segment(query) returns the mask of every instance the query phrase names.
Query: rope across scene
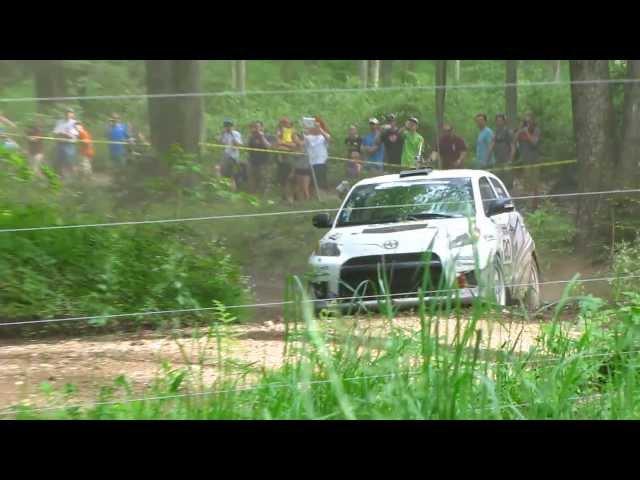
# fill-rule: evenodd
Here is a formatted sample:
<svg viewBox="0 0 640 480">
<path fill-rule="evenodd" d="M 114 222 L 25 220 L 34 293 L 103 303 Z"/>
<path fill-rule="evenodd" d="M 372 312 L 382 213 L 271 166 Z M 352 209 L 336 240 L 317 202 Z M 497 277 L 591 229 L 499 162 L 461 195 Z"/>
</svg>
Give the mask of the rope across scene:
<svg viewBox="0 0 640 480">
<path fill-rule="evenodd" d="M 85 228 L 94 228 L 138 225 L 187 222 L 253 218 L 288 215 L 297 215 L 332 212 L 336 212 L 340 208 L 324 208 L 320 209 L 298 210 L 271 212 L 236 214 L 195 217 L 151 220 L 130 221 L 88 224 L 55 225 L 49 226 L 10 228 L 0 229 L 0 233 L 23 232 L 49 230 L 55 230 Z M 613 190 L 593 192 L 578 192 L 562 194 L 552 194 L 532 195 L 516 197 L 511 197 L 511 200 L 527 200 L 539 198 L 566 198 L 596 195 L 606 195 L 629 194 L 640 193 L 640 189 L 622 189 L 618 190 Z M 407 207 L 424 206 L 428 204 L 417 204 L 388 205 L 367 207 L 355 207 L 351 210 L 364 210 Z M 443 202 L 438 202 L 438 204 L 443 204 Z M 454 202 L 457 204 L 464 202 Z"/>
<path fill-rule="evenodd" d="M 113 314 L 47 319 L 0 323 L 0 327 L 55 323 L 77 321 L 104 320 L 118 318 L 190 313 L 218 310 L 221 307 L 198 307 L 200 308 L 180 309 Z M 313 303 L 347 301 L 359 302 L 378 299 L 393 298 L 411 295 L 420 296 L 420 291 L 391 294 L 383 294 L 377 295 L 342 297 L 327 299 L 315 299 L 301 300 L 300 303 Z M 612 281 L 633 278 L 640 278 L 640 275 L 627 275 L 618 277 L 604 277 L 581 279 L 560 280 L 540 282 L 537 285 L 552 285 L 572 283 L 582 283 Z M 294 300 L 284 301 L 224 306 L 225 309 L 260 308 L 267 308 L 295 304 Z M 425 294 L 439 294 L 457 292 L 465 289 L 445 289 L 425 292 Z M 519 287 L 536 285 L 532 283 L 507 284 L 505 287 Z"/>
</svg>

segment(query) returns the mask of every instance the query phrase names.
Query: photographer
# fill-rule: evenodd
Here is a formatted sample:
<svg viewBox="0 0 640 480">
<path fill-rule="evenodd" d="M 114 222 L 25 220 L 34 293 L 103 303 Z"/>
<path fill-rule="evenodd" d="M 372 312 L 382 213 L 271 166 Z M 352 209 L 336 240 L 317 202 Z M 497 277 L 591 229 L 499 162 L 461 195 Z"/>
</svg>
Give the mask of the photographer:
<svg viewBox="0 0 640 480">
<path fill-rule="evenodd" d="M 539 162 L 539 152 L 540 130 L 536 123 L 532 113 L 528 112 L 515 136 L 515 144 L 518 157 L 518 163 L 526 168 L 519 169 L 521 173 L 519 174 L 521 182 L 525 190 L 525 195 L 538 195 L 539 191 L 539 168 L 532 166 Z M 532 207 L 536 209 L 538 205 L 538 198 L 533 199 Z"/>
</svg>

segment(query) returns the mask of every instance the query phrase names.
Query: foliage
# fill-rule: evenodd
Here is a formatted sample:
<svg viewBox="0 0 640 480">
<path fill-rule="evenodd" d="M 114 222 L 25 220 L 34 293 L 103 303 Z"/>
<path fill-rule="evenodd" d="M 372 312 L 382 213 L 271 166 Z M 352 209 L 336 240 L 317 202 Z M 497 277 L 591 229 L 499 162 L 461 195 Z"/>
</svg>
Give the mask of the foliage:
<svg viewBox="0 0 640 480">
<path fill-rule="evenodd" d="M 557 206 L 547 201 L 536 210 L 526 215 L 525 222 L 535 240 L 537 249 L 540 254 L 538 258 L 548 262 L 563 255 L 567 255 L 573 251 L 573 241 L 575 234 L 575 226 L 571 217 Z"/>
<path fill-rule="evenodd" d="M 0 233 L 0 318 L 17 319 L 87 315 L 95 315 L 169 309 L 209 307 L 215 299 L 229 305 L 241 303 L 247 299 L 247 290 L 238 267 L 220 240 L 203 237 L 187 225 L 147 225 L 112 228 L 58 229 Z M 3 165 L 0 188 L 3 193 L 0 208 L 0 229 L 37 227 L 79 223 L 100 223 L 104 219 L 76 212 L 70 216 L 65 209 L 61 190 L 53 173 L 48 180 L 38 179 L 20 156 L 2 154 Z M 17 190 L 26 192 L 21 201 L 16 201 Z M 140 318 L 160 320 L 160 316 Z"/>
<path fill-rule="evenodd" d="M 632 242 L 622 241 L 615 246 L 612 270 L 617 278 L 613 283 L 613 293 L 615 299 L 620 300 L 626 295 L 640 291 L 640 278 L 621 278 L 627 276 L 633 276 L 640 277 L 640 236 L 637 236 Z"/>
</svg>

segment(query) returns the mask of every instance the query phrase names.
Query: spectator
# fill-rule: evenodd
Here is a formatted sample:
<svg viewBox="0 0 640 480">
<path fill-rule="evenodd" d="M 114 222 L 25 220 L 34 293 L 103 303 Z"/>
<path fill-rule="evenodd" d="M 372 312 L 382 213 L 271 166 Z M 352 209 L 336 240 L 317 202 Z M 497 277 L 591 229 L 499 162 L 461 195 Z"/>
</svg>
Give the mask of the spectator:
<svg viewBox="0 0 640 480">
<path fill-rule="evenodd" d="M 304 154 L 304 138 L 297 133 L 293 133 L 293 139 L 296 145 L 297 151 L 302 154 L 293 156 L 293 160 L 295 184 L 295 194 L 296 200 L 308 201 L 311 197 L 310 187 L 312 178 L 311 169 L 308 156 Z"/>
<path fill-rule="evenodd" d="M 57 159 L 59 169 L 60 168 L 62 176 L 68 176 L 72 174 L 75 166 L 76 158 L 76 147 L 75 143 L 77 139 L 78 133 L 76 127 L 75 112 L 71 109 L 67 108 L 65 118 L 57 122 L 53 132 L 54 136 L 60 139 L 57 145 L 57 150 L 58 154 Z"/>
<path fill-rule="evenodd" d="M 510 192 L 513 186 L 512 163 L 515 153 L 514 134 L 506 125 L 506 117 L 503 113 L 495 116 L 495 134 L 492 149 L 495 156 L 497 166 L 502 169 L 498 173 L 505 185 Z"/>
<path fill-rule="evenodd" d="M 329 134 L 324 130 L 320 121 L 316 120 L 315 127 L 308 129 L 304 137 L 305 149 L 319 188 L 323 190 L 328 190 L 327 170 L 328 148 L 328 144 L 331 138 Z"/>
<path fill-rule="evenodd" d="M 240 153 L 237 147 L 243 145 L 241 134 L 233 128 L 234 124 L 229 118 L 223 121 L 223 130 L 219 139 L 221 144 L 226 145 L 223 154 L 222 167 L 221 172 L 223 176 L 231 179 L 233 183 L 233 188 L 238 188 L 244 177 L 240 163 Z"/>
<path fill-rule="evenodd" d="M 532 113 L 528 111 L 520 128 L 515 135 L 515 139 L 518 157 L 518 163 L 524 166 L 535 165 L 539 160 L 539 152 L 540 130 L 536 123 Z M 522 182 L 527 195 L 538 195 L 539 191 L 539 167 L 521 169 L 522 173 Z M 538 207 L 538 199 L 534 198 L 532 204 L 533 210 Z"/>
<path fill-rule="evenodd" d="M 264 193 L 264 168 L 269 159 L 269 153 L 252 150 L 249 153 L 249 184 L 251 193 Z M 267 149 L 271 147 L 271 144 L 265 135 L 262 121 L 255 121 L 251 127 L 251 134 L 248 141 L 248 146 L 253 149 Z"/>
<path fill-rule="evenodd" d="M 294 168 L 295 158 L 289 153 L 284 153 L 277 156 L 277 170 L 276 174 L 278 182 L 281 188 L 282 199 L 290 203 L 293 202 L 294 191 L 295 187 Z M 288 118 L 285 117 L 280 120 L 276 134 L 277 142 L 276 144 L 278 149 L 284 152 L 292 152 L 299 148 L 294 141 L 296 137 L 296 133 L 291 124 Z"/>
<path fill-rule="evenodd" d="M 30 165 L 37 175 L 41 176 L 41 168 L 44 162 L 44 143 L 43 139 L 37 137 L 43 137 L 44 134 L 42 117 L 37 116 L 31 125 L 26 129 L 28 160 Z"/>
<path fill-rule="evenodd" d="M 127 151 L 129 160 L 133 160 L 134 158 L 143 156 L 147 151 L 147 146 L 148 142 L 141 129 L 138 128 L 133 124 L 130 123 L 126 126 L 130 136 L 128 140 Z"/>
<path fill-rule="evenodd" d="M 107 131 L 107 139 L 114 143 L 109 144 L 110 157 L 113 165 L 117 167 L 123 167 L 126 165 L 127 151 L 127 143 L 130 137 L 127 125 L 121 122 L 119 116 L 113 113 L 110 120 L 110 125 Z"/>
<path fill-rule="evenodd" d="M 347 147 L 347 158 L 351 159 L 355 157 L 351 156 L 354 152 L 357 153 L 357 161 L 349 161 L 346 166 L 347 176 L 352 176 L 352 174 L 358 175 L 361 165 L 359 161 L 362 143 L 362 139 L 358 133 L 356 126 L 352 125 L 349 128 L 347 137 L 345 140 L 345 144 Z"/>
<path fill-rule="evenodd" d="M 487 116 L 483 113 L 476 114 L 475 121 L 479 131 L 476 146 L 476 152 L 475 167 L 479 169 L 486 169 L 492 167 L 495 163 L 495 158 L 492 151 L 493 139 L 494 136 L 492 130 L 487 125 Z"/>
<path fill-rule="evenodd" d="M 439 154 L 442 161 L 442 169 L 458 169 L 463 167 L 467 152 L 467 146 L 463 139 L 455 134 L 453 128 L 449 123 L 444 123 L 442 129 L 443 132 L 439 140 Z"/>
<path fill-rule="evenodd" d="M 382 173 L 385 151 L 384 144 L 378 141 L 379 140 L 380 132 L 379 121 L 375 118 L 370 118 L 369 121 L 370 132 L 362 139 L 362 145 L 361 150 L 365 156 L 366 165 L 365 168 L 376 173 Z"/>
<path fill-rule="evenodd" d="M 360 174 L 362 170 L 362 166 L 361 157 L 359 151 L 353 150 L 350 157 L 351 161 L 346 165 L 348 166 L 347 171 L 347 177 L 351 179 L 356 179 Z"/>
<path fill-rule="evenodd" d="M 379 136 L 378 143 L 384 145 L 384 163 L 391 165 L 400 165 L 402 156 L 404 139 L 400 134 L 400 130 L 396 124 L 396 118 L 395 114 L 390 114 L 386 116 L 387 124 L 383 126 L 382 130 Z"/>
<path fill-rule="evenodd" d="M 401 165 L 404 167 L 415 168 L 421 160 L 424 147 L 424 138 L 417 132 L 418 122 L 418 118 L 412 117 L 407 120 L 405 126 L 400 130 L 400 134 L 403 139 L 403 147 L 401 159 Z"/>
<path fill-rule="evenodd" d="M 80 157 L 80 161 L 77 169 L 83 176 L 87 177 L 92 174 L 92 164 L 95 153 L 91 135 L 81 122 L 79 121 L 75 124 L 78 131 L 78 139 L 80 143 L 79 149 Z"/>
</svg>

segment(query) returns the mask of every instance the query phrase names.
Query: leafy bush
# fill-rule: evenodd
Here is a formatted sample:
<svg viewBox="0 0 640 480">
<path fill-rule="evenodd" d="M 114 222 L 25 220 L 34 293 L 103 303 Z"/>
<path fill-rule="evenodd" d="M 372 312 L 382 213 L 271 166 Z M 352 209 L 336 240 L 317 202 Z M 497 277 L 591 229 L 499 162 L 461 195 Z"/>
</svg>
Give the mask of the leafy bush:
<svg viewBox="0 0 640 480">
<path fill-rule="evenodd" d="M 573 248 L 573 240 L 575 236 L 575 226 L 572 218 L 558 207 L 550 202 L 546 202 L 535 211 L 526 215 L 526 224 L 535 240 L 538 251 L 542 254 L 540 258 L 544 259 L 553 256 L 557 256 L 567 254 L 571 252 Z"/>
<path fill-rule="evenodd" d="M 214 300 L 227 304 L 243 303 L 248 295 L 240 270 L 220 241 L 213 241 L 182 225 L 150 225 L 9 232 L 0 232 L 0 318 L 5 320 L 86 315 L 100 315 L 155 310 L 212 307 Z M 58 190 L 55 174 L 48 180 L 37 179 L 20 156 L 2 151 L 0 155 L 2 173 L 0 177 L 0 229 L 19 228 L 78 223 L 99 223 L 104 220 L 91 215 L 69 214 L 65 211 Z M 22 190 L 22 201 L 14 200 Z"/>
<path fill-rule="evenodd" d="M 613 260 L 613 269 L 616 279 L 613 283 L 613 291 L 615 300 L 619 300 L 627 294 L 640 291 L 640 278 L 621 278 L 627 276 L 640 276 L 640 236 L 638 236 L 633 242 L 621 241 L 615 246 Z"/>
</svg>

